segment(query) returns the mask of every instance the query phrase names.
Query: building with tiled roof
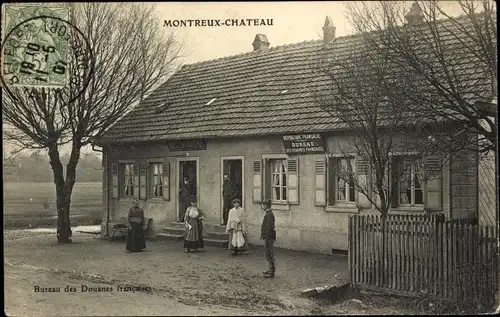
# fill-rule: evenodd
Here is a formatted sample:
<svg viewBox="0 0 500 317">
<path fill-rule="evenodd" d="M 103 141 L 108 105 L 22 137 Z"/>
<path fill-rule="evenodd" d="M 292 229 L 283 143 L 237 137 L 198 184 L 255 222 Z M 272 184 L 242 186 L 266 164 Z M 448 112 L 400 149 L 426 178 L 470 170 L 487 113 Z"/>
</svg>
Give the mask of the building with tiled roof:
<svg viewBox="0 0 500 317">
<path fill-rule="evenodd" d="M 254 51 L 184 66 L 139 105 L 110 128 L 99 141 L 103 148 L 105 217 L 102 224 L 111 226 L 125 216 L 134 198 L 139 198 L 148 218 L 152 218 L 156 236 L 171 239 L 182 239 L 184 226 L 180 223 L 186 203 L 178 196 L 185 176 L 194 186 L 189 195 L 197 198 L 198 205 L 205 213 L 206 244 L 227 245 L 224 222 L 228 198 L 223 195 L 223 175 L 227 173 L 239 192 L 231 197 L 241 199 L 247 218 L 247 236 L 250 243 L 260 244 L 260 224 L 264 213 L 261 207 L 262 199 L 271 199 L 276 221 L 277 239 L 276 246 L 293 249 L 327 252 L 347 249 L 348 215 L 373 212 L 370 202 L 347 185 L 335 180 L 335 165 L 342 160 L 337 150 L 340 144 L 346 143 L 345 125 L 318 106 L 315 92 L 328 89 L 330 85 L 329 77 L 315 70 L 319 60 L 327 54 L 341 58 L 363 38 L 359 35 L 336 37 L 332 19 L 326 18 L 322 40 L 272 47 L 264 34 L 257 34 L 252 44 Z M 477 186 L 476 165 L 467 170 L 447 164 L 441 172 L 424 190 L 412 188 L 411 200 L 394 207 L 394 213 L 423 212 L 425 208 L 451 217 L 468 217 L 476 213 L 477 199 L 474 195 L 462 196 L 465 191 L 472 193 Z M 483 93 L 476 84 L 477 98 Z"/>
</svg>

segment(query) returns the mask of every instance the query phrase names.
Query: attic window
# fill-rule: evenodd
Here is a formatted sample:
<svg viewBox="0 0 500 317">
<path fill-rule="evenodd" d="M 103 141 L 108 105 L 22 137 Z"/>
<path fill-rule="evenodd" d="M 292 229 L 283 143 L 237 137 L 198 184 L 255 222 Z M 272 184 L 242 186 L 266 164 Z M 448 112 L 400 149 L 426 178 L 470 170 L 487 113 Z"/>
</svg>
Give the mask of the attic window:
<svg viewBox="0 0 500 317">
<path fill-rule="evenodd" d="M 284 90 L 279 93 L 282 94 L 283 94 L 288 92 L 288 90 Z"/>
<path fill-rule="evenodd" d="M 216 101 L 217 98 L 214 98 L 212 99 L 208 102 L 206 104 L 207 106 L 211 105 L 214 101 Z"/>
</svg>

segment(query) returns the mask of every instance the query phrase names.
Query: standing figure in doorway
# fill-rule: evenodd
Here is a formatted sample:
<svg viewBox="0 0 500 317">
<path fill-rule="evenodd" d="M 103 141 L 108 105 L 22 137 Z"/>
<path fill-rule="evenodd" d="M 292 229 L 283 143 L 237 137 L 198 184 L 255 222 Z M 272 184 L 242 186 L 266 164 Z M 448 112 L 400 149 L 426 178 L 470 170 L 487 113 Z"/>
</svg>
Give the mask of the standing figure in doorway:
<svg viewBox="0 0 500 317">
<path fill-rule="evenodd" d="M 269 268 L 264 274 L 264 278 L 273 278 L 275 273 L 276 268 L 275 259 L 274 248 L 274 244 L 276 240 L 275 221 L 275 217 L 272 211 L 271 204 L 271 200 L 265 200 L 263 205 L 265 212 L 261 228 L 261 237 L 264 241 L 265 251 L 266 258 L 268 262 Z"/>
<path fill-rule="evenodd" d="M 188 177 L 184 177 L 181 185 L 179 189 L 179 220 L 180 222 L 184 222 L 184 218 L 186 210 L 190 205 L 191 199 L 192 197 L 196 195 L 194 188 L 194 187 Z"/>
<path fill-rule="evenodd" d="M 227 225 L 228 219 L 229 209 L 230 211 L 234 198 L 235 200 L 238 194 L 238 190 L 233 180 L 230 179 L 229 174 L 224 174 L 223 179 L 224 179 L 223 186 L 223 225 Z"/>
<path fill-rule="evenodd" d="M 137 252 L 141 251 L 146 248 L 145 234 L 144 225 L 144 213 L 143 209 L 139 207 L 139 200 L 135 198 L 133 207 L 129 211 L 128 215 L 129 227 L 126 245 L 126 250 L 133 252 Z"/>
<path fill-rule="evenodd" d="M 203 215 L 200 210 L 197 206 L 196 199 L 191 199 L 191 206 L 187 208 L 185 216 L 185 226 L 186 226 L 184 242 L 184 247 L 187 253 L 191 252 L 192 248 L 196 253 L 199 248 L 203 248 L 202 227 L 202 223 Z"/>
<path fill-rule="evenodd" d="M 246 217 L 244 209 L 240 205 L 241 203 L 239 199 L 234 199 L 233 204 L 234 207 L 229 211 L 228 219 L 226 227 L 226 231 L 229 235 L 229 250 L 233 251 L 232 255 L 238 255 L 242 252 L 247 251 L 246 232 Z"/>
</svg>

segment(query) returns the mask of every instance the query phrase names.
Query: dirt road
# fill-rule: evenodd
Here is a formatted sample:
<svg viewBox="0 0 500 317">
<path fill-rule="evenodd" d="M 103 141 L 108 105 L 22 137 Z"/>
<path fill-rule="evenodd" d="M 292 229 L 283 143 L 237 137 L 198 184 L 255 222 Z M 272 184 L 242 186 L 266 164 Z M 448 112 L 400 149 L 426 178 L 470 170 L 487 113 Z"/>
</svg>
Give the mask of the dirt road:
<svg viewBox="0 0 500 317">
<path fill-rule="evenodd" d="M 225 249 L 209 248 L 203 253 L 185 254 L 179 242 L 149 241 L 147 251 L 135 254 L 125 253 L 123 241 L 107 242 L 76 233 L 71 245 L 57 245 L 53 235 L 31 236 L 24 234 L 14 237 L 5 230 L 4 236 L 5 272 L 5 309 L 9 315 L 24 316 L 99 315 L 280 315 L 313 314 L 319 311 L 315 302 L 298 296 L 301 289 L 325 284 L 340 283 L 347 273 L 346 258 L 281 250 L 277 251 L 278 271 L 275 279 L 263 279 L 261 273 L 267 266 L 261 249 L 250 249 L 248 254 L 238 257 L 231 257 Z M 130 292 L 118 291 L 118 285 L 144 288 L 142 292 Z M 89 288 L 113 288 L 113 291 L 91 292 L 82 292 L 82 285 Z M 60 287 L 60 292 L 35 292 L 36 285 L 40 289 Z M 64 292 L 65 287 L 74 288 L 77 292 Z"/>
</svg>

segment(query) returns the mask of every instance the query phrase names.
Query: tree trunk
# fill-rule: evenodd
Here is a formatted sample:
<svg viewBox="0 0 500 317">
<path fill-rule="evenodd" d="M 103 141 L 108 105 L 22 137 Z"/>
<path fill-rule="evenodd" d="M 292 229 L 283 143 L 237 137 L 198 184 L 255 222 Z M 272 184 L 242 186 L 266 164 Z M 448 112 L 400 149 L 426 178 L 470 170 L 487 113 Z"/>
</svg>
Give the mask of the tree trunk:
<svg viewBox="0 0 500 317">
<path fill-rule="evenodd" d="M 56 190 L 57 212 L 58 216 L 57 227 L 57 235 L 58 243 L 70 243 L 72 234 L 70 216 L 71 197 L 76 178 L 76 169 L 80 156 L 81 144 L 78 138 L 74 138 L 72 146 L 72 149 L 66 172 L 66 180 L 64 180 L 63 166 L 61 162 L 57 144 L 52 144 L 49 148 L 50 163 L 53 171 Z"/>
<path fill-rule="evenodd" d="M 53 173 L 54 181 L 56 189 L 56 202 L 58 218 L 57 225 L 57 235 L 58 243 L 67 243 L 71 242 L 71 231 L 69 219 L 69 199 L 67 199 L 67 193 L 64 179 L 63 170 L 57 143 L 54 142 L 48 145 L 50 162 Z"/>
<path fill-rule="evenodd" d="M 70 243 L 72 234 L 69 214 L 70 208 L 70 201 L 69 197 L 71 194 L 70 192 L 69 195 L 64 185 L 61 189 L 56 189 L 57 193 L 57 209 L 58 213 L 57 234 L 58 243 Z"/>
</svg>

